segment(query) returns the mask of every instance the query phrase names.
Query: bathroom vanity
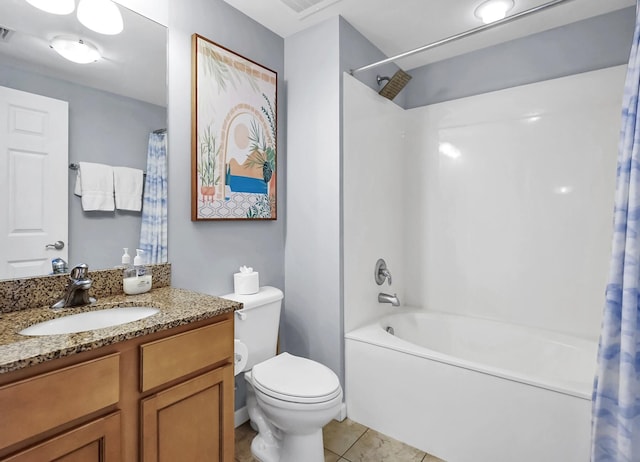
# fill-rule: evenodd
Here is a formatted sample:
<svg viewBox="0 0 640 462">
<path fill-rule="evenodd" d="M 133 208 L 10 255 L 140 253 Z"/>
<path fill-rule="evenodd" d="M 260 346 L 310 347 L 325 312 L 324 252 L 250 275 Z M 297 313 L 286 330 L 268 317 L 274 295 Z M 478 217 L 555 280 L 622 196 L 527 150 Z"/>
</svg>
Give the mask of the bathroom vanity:
<svg viewBox="0 0 640 462">
<path fill-rule="evenodd" d="M 130 296 L 120 295 L 99 299 L 97 307 L 124 306 L 152 306 L 160 309 L 159 313 L 141 320 L 117 326 L 73 334 L 33 337 L 20 336 L 15 332 L 52 314 L 45 307 L 0 314 L 0 461 L 124 461 L 193 460 L 234 461 L 233 388 L 233 311 L 241 307 L 240 303 L 170 287 L 163 287 L 142 295 Z"/>
</svg>

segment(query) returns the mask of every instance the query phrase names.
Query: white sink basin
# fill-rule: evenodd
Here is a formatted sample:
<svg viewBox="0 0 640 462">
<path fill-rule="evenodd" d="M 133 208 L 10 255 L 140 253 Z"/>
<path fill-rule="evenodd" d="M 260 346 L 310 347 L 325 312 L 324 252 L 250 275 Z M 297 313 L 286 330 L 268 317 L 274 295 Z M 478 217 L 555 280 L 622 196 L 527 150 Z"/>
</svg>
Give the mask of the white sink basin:
<svg viewBox="0 0 640 462">
<path fill-rule="evenodd" d="M 159 312 L 159 309 L 151 307 L 119 307 L 79 313 L 41 322 L 28 327 L 20 331 L 19 334 L 29 336 L 37 336 L 74 333 L 93 330 L 108 327 L 119 325 L 139 320 L 150 316 Z"/>
</svg>

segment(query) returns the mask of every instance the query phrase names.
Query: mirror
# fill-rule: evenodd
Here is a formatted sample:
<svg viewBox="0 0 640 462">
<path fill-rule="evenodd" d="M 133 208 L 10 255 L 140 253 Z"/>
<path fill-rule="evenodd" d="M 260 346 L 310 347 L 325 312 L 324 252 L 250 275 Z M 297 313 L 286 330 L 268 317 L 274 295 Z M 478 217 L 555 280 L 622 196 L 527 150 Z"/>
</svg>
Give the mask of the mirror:
<svg viewBox="0 0 640 462">
<path fill-rule="evenodd" d="M 165 27 L 120 5 L 124 26 L 122 33 L 115 35 L 103 35 L 89 30 L 78 21 L 75 11 L 67 15 L 55 15 L 39 10 L 23 0 L 1 0 L 0 9 L 0 86 L 67 101 L 69 114 L 68 157 L 63 178 L 68 178 L 68 239 L 67 246 L 69 267 L 86 262 L 91 269 L 109 268 L 119 265 L 123 246 L 135 251 L 139 240 L 141 212 L 83 212 L 80 198 L 73 194 L 77 173 L 69 168 L 69 164 L 83 161 L 130 167 L 145 170 L 149 133 L 166 128 L 166 61 L 167 31 Z M 103 57 L 95 63 L 77 64 L 60 57 L 48 44 L 58 35 L 70 35 L 94 44 Z"/>
</svg>

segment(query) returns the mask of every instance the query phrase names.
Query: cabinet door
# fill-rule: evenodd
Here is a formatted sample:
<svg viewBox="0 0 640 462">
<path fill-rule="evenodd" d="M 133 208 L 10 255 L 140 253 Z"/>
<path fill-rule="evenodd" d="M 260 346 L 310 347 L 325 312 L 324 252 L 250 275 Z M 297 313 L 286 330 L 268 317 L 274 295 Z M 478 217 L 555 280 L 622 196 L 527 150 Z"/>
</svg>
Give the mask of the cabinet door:
<svg viewBox="0 0 640 462">
<path fill-rule="evenodd" d="M 141 460 L 145 462 L 195 461 L 230 462 L 234 461 L 234 445 L 233 398 L 234 386 L 233 367 L 229 365 L 204 374 L 144 399 L 141 404 L 141 423 L 142 427 Z"/>
<path fill-rule="evenodd" d="M 47 461 L 64 462 L 119 462 L 121 458 L 120 433 L 120 412 L 116 412 L 64 433 L 3 460 L 3 462 L 43 462 Z"/>
</svg>

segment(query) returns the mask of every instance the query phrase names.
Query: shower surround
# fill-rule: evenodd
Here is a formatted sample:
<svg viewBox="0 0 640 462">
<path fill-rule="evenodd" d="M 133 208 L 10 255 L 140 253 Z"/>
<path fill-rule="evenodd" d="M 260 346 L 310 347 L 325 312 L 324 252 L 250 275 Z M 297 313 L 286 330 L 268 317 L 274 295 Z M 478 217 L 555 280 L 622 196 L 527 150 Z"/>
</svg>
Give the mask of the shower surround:
<svg viewBox="0 0 640 462">
<path fill-rule="evenodd" d="M 346 74 L 344 78 L 344 153 L 343 158 L 344 284 L 347 414 L 376 430 L 389 415 L 361 415 L 351 399 L 362 391 L 349 385 L 358 382 L 349 344 L 350 333 L 391 312 L 416 309 L 496 320 L 518 326 L 570 335 L 595 343 L 599 333 L 610 248 L 617 147 L 625 65 L 403 111 Z M 380 287 L 373 281 L 373 266 L 379 257 L 385 258 L 394 276 L 393 286 L 381 290 L 397 292 L 403 305 L 399 309 L 375 303 Z M 406 418 L 415 427 L 447 420 L 451 416 L 434 411 L 426 400 L 408 403 Z M 439 447 L 426 433 L 420 443 L 385 427 L 386 433 L 445 459 L 466 460 L 464 456 Z M 420 364 L 395 355 L 390 364 L 378 364 L 381 375 L 394 364 L 407 366 L 405 374 L 394 369 L 400 383 Z M 478 456 L 483 435 L 478 433 L 478 441 L 464 441 L 469 453 Z M 542 404 L 553 401 L 556 391 L 531 393 Z M 497 391 L 470 389 L 477 396 L 492 396 Z M 428 382 L 410 384 L 429 394 Z M 383 390 L 387 395 L 408 396 L 400 390 Z M 588 441 L 588 422 L 584 422 L 581 439 Z M 482 419 L 482 415 L 470 415 L 468 419 Z"/>
</svg>

